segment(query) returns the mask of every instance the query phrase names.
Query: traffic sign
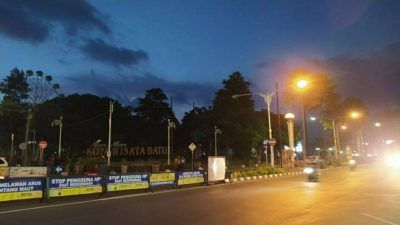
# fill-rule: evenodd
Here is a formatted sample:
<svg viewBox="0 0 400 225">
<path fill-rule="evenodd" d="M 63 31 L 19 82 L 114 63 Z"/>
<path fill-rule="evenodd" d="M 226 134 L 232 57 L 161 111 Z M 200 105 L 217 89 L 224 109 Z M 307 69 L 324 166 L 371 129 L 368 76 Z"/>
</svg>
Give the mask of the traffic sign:
<svg viewBox="0 0 400 225">
<path fill-rule="evenodd" d="M 196 149 L 196 145 L 193 143 L 191 143 L 188 147 L 192 152 Z"/>
<path fill-rule="evenodd" d="M 39 144 L 39 148 L 44 150 L 47 146 L 48 145 L 46 141 L 42 140 L 44 141 L 40 141 Z"/>
<path fill-rule="evenodd" d="M 269 145 L 273 146 L 277 143 L 275 138 L 272 138 L 268 141 Z"/>
<path fill-rule="evenodd" d="M 55 169 L 56 172 L 59 173 L 63 171 L 63 169 L 59 164 Z"/>
</svg>

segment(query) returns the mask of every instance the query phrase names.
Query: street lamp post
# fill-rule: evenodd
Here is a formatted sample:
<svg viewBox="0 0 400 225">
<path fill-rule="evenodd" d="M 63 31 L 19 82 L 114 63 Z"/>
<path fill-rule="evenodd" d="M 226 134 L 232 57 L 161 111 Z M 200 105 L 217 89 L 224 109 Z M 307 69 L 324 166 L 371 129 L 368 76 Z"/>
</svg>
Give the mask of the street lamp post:
<svg viewBox="0 0 400 225">
<path fill-rule="evenodd" d="M 107 165 L 110 166 L 111 156 L 111 143 L 112 127 L 112 113 L 113 115 L 114 102 L 112 101 L 110 101 L 109 116 L 109 125 L 108 140 L 107 157 Z"/>
<path fill-rule="evenodd" d="M 271 102 L 271 98 L 273 94 L 268 94 L 267 92 L 267 95 L 264 95 L 264 101 L 266 101 L 267 107 L 268 120 L 269 138 L 270 142 L 272 139 L 272 132 L 271 121 L 270 108 Z M 274 158 L 275 160 L 274 151 L 274 144 L 272 144 L 269 142 L 270 144 L 271 156 L 271 166 L 274 167 Z"/>
<path fill-rule="evenodd" d="M 303 160 L 306 161 L 307 157 L 307 132 L 306 115 L 304 101 L 304 96 L 302 92 L 301 94 L 301 100 L 300 98 L 301 104 L 302 120 L 303 146 Z M 300 89 L 304 89 L 307 87 L 308 87 L 309 82 L 308 81 L 304 79 L 301 79 L 296 82 L 296 86 Z"/>
<path fill-rule="evenodd" d="M 271 103 L 271 99 L 274 94 L 275 93 L 250 93 L 248 94 L 237 94 L 232 96 L 234 99 L 245 96 L 257 95 L 263 98 L 265 103 L 266 103 L 267 109 L 268 121 L 269 139 L 270 140 L 272 139 L 272 135 L 271 116 L 270 107 Z M 271 156 L 271 166 L 274 167 L 274 144 L 270 144 Z M 267 166 L 268 165 L 268 161 L 266 161 Z"/>
<path fill-rule="evenodd" d="M 54 120 L 52 123 L 52 126 L 59 126 L 59 135 L 58 152 L 58 157 L 61 158 L 61 154 L 62 138 L 62 128 L 63 124 L 62 122 L 63 118 L 61 115 L 60 118 L 58 120 Z"/>
<path fill-rule="evenodd" d="M 302 121 L 302 125 L 303 147 L 302 152 L 303 156 L 303 160 L 306 161 L 307 157 L 307 131 L 306 116 L 304 103 L 303 96 L 301 99 L 301 103 Z"/>
<path fill-rule="evenodd" d="M 171 128 L 175 128 L 175 123 L 169 119 L 168 120 L 168 150 L 167 161 L 167 165 L 170 165 L 170 161 L 171 149 Z"/>
<path fill-rule="evenodd" d="M 222 133 L 222 132 L 219 128 L 218 129 L 216 125 L 214 128 L 214 134 L 215 144 L 214 142 L 215 146 L 214 145 L 215 152 L 215 156 L 219 155 L 218 154 L 217 147 L 217 135 Z"/>
<path fill-rule="evenodd" d="M 288 131 L 289 147 L 292 152 L 290 157 L 291 161 L 291 166 L 294 167 L 294 160 L 295 162 L 294 154 L 295 150 L 294 139 L 294 118 L 295 118 L 294 114 L 290 113 L 287 113 L 285 116 L 285 117 L 287 120 Z"/>
<path fill-rule="evenodd" d="M 11 136 L 11 145 L 10 160 L 10 166 L 11 166 L 13 161 L 14 147 L 14 133 L 12 133 Z"/>
<path fill-rule="evenodd" d="M 335 157 L 337 161 L 339 159 L 339 155 L 338 153 L 339 149 L 338 144 L 339 137 L 339 133 L 338 133 L 336 128 L 335 119 L 332 119 L 332 128 L 334 141 L 335 151 Z"/>
</svg>

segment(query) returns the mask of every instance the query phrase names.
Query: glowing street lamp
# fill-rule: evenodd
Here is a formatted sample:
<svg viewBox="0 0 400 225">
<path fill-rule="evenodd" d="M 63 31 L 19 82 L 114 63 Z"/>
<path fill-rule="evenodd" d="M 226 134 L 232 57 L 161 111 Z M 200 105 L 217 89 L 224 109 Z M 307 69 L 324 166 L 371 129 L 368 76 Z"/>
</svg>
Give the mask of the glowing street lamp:
<svg viewBox="0 0 400 225">
<path fill-rule="evenodd" d="M 361 117 L 361 113 L 360 113 L 356 111 L 352 111 L 351 113 L 350 111 L 350 117 L 353 119 L 357 119 Z"/>
<path fill-rule="evenodd" d="M 376 127 L 381 127 L 381 123 L 379 122 L 377 122 L 373 125 Z"/>
<path fill-rule="evenodd" d="M 349 128 L 345 125 L 342 125 L 341 128 L 343 130 L 347 130 Z"/>
<path fill-rule="evenodd" d="M 304 79 L 301 79 L 296 82 L 296 86 L 301 89 L 303 89 L 307 87 L 309 83 L 308 81 Z"/>
<path fill-rule="evenodd" d="M 316 121 L 317 118 L 313 116 L 311 116 L 310 119 L 312 121 Z"/>
</svg>

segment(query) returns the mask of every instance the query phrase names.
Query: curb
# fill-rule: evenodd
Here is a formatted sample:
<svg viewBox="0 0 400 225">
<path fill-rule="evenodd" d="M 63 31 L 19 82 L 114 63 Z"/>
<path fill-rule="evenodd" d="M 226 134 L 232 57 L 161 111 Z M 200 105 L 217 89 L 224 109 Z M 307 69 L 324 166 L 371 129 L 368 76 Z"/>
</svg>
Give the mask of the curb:
<svg viewBox="0 0 400 225">
<path fill-rule="evenodd" d="M 290 172 L 274 174 L 265 175 L 261 175 L 249 177 L 244 177 L 228 179 L 225 179 L 225 183 L 234 183 L 246 181 L 259 180 L 263 180 L 274 178 L 290 176 L 295 176 L 302 175 L 305 173 L 302 171 L 297 171 L 293 172 Z M 321 169 L 321 171 L 332 171 L 344 168 L 342 167 L 327 167 L 329 168 Z"/>
<path fill-rule="evenodd" d="M 225 183 L 234 183 L 246 181 L 259 180 L 263 180 L 274 178 L 290 176 L 301 175 L 304 173 L 301 171 L 295 171 L 297 172 L 292 172 L 273 174 L 265 175 L 261 175 L 249 177 L 244 177 L 228 179 L 225 179 Z"/>
</svg>

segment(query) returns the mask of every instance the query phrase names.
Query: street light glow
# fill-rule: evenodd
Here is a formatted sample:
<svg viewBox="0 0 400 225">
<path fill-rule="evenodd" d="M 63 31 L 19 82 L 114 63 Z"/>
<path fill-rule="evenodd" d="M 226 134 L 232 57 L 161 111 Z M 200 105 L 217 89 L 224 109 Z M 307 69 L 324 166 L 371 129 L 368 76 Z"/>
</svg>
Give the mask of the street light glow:
<svg viewBox="0 0 400 225">
<path fill-rule="evenodd" d="M 312 121 L 316 121 L 317 118 L 313 116 L 311 116 L 310 119 Z"/>
<path fill-rule="evenodd" d="M 346 125 L 342 125 L 341 128 L 342 130 L 346 130 L 347 128 L 347 126 Z"/>
<path fill-rule="evenodd" d="M 308 85 L 308 81 L 304 79 L 300 79 L 302 80 L 298 80 L 296 83 L 296 86 L 301 89 L 303 89 L 307 87 Z"/>
<path fill-rule="evenodd" d="M 386 145 L 389 145 L 395 142 L 394 140 L 390 139 L 384 141 Z"/>
<path fill-rule="evenodd" d="M 292 113 L 288 113 L 286 114 L 285 115 L 285 119 L 294 119 L 295 117 L 296 116 Z"/>
<path fill-rule="evenodd" d="M 350 117 L 353 119 L 357 119 L 361 117 L 361 114 L 360 113 L 356 111 L 352 111 L 350 114 Z"/>
<path fill-rule="evenodd" d="M 381 123 L 379 122 L 377 122 L 373 125 L 376 127 L 381 127 Z"/>
</svg>

